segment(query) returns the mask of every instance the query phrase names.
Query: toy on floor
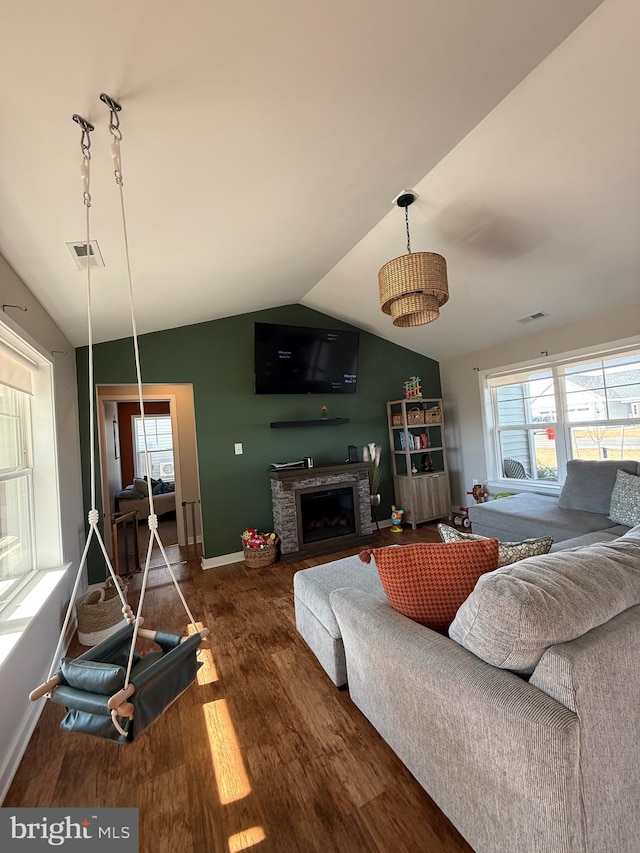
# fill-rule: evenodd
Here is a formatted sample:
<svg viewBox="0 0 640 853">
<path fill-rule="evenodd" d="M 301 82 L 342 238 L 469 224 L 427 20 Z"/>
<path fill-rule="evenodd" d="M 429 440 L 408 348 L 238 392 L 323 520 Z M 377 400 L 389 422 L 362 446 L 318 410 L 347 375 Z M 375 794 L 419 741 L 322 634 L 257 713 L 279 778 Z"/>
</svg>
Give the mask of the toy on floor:
<svg viewBox="0 0 640 853">
<path fill-rule="evenodd" d="M 391 516 L 392 524 L 390 531 L 395 533 L 402 532 L 402 519 L 405 512 L 403 509 L 397 508 L 394 506 L 392 506 Z"/>
<path fill-rule="evenodd" d="M 472 490 L 467 492 L 467 494 L 472 495 L 476 502 L 477 503 L 483 503 L 487 495 L 482 485 L 477 484 L 472 487 Z"/>
<path fill-rule="evenodd" d="M 471 525 L 468 515 L 468 508 L 464 506 L 461 506 L 453 510 L 452 515 L 452 522 L 455 527 L 469 528 Z"/>
</svg>

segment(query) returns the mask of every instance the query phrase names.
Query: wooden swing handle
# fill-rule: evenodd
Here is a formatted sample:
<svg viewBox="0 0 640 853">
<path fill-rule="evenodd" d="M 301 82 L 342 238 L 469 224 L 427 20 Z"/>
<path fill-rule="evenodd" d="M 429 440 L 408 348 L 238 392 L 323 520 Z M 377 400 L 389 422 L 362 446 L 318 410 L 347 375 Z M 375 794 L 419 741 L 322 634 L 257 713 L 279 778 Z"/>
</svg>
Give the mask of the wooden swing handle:
<svg viewBox="0 0 640 853">
<path fill-rule="evenodd" d="M 131 682 L 127 687 L 120 690 L 109 699 L 108 704 L 109 709 L 112 710 L 116 709 L 132 696 L 135 692 L 135 685 Z"/>
<path fill-rule="evenodd" d="M 52 678 L 35 689 L 29 694 L 29 700 L 34 701 L 48 694 L 56 686 L 61 683 L 60 675 L 54 675 Z"/>
<path fill-rule="evenodd" d="M 138 631 L 138 636 L 155 642 L 157 632 L 151 629 L 141 628 Z M 205 641 L 210 633 L 209 629 L 205 627 L 197 632 L 201 634 L 202 640 L 198 647 L 208 648 L 208 645 L 205 645 Z M 191 635 L 185 635 L 180 640 L 181 644 L 188 640 Z"/>
<path fill-rule="evenodd" d="M 133 720 L 134 712 L 134 704 L 127 702 L 125 702 L 115 708 L 118 717 L 125 717 Z"/>
</svg>

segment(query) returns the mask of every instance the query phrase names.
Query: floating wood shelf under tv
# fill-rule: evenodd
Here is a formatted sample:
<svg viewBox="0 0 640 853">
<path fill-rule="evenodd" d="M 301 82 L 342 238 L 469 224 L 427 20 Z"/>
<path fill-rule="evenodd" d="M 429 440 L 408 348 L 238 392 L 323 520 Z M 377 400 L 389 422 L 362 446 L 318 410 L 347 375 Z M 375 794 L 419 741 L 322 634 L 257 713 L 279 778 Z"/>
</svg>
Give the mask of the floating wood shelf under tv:
<svg viewBox="0 0 640 853">
<path fill-rule="evenodd" d="M 339 425 L 351 423 L 349 418 L 327 418 L 325 419 L 302 420 L 288 421 L 277 421 L 270 424 L 271 428 L 285 428 L 294 427 L 317 426 Z"/>
</svg>

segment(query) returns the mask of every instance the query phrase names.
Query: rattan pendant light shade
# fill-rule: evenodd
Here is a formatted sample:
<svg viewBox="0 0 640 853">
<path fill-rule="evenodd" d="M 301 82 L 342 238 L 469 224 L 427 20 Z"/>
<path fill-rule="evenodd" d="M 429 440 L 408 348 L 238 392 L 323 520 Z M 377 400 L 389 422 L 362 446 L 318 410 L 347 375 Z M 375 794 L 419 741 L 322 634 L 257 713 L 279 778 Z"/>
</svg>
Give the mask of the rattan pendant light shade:
<svg viewBox="0 0 640 853">
<path fill-rule="evenodd" d="M 393 324 L 400 327 L 410 327 L 429 323 L 438 318 L 440 307 L 446 303 L 449 297 L 446 261 L 442 255 L 436 253 L 424 252 L 411 253 L 408 223 L 408 207 L 416 198 L 415 193 L 405 192 L 397 200 L 398 206 L 405 208 L 408 254 L 395 258 L 384 265 L 378 275 L 381 310 L 392 317 Z"/>
</svg>

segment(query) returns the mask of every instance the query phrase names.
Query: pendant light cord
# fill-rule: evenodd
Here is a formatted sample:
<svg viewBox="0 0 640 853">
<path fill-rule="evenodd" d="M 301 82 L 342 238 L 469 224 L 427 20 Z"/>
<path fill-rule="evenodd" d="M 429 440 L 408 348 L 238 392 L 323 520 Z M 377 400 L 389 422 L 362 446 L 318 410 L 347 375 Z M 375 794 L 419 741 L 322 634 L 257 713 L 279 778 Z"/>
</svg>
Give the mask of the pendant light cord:
<svg viewBox="0 0 640 853">
<path fill-rule="evenodd" d="M 405 208 L 405 221 L 407 237 L 407 246 L 408 254 L 411 254 L 411 249 L 410 236 L 409 225 L 408 204 Z"/>
</svg>

